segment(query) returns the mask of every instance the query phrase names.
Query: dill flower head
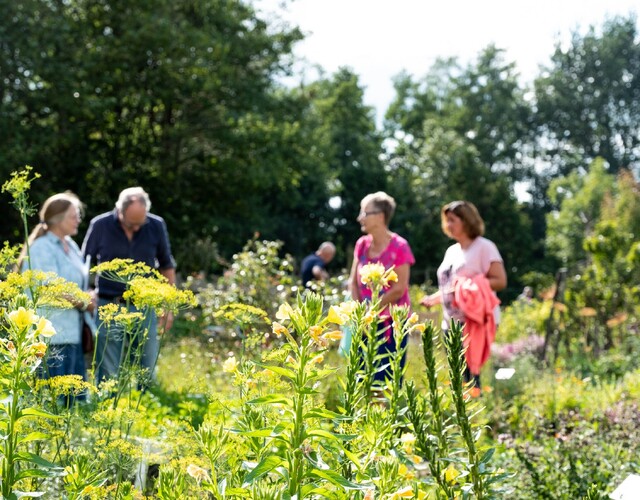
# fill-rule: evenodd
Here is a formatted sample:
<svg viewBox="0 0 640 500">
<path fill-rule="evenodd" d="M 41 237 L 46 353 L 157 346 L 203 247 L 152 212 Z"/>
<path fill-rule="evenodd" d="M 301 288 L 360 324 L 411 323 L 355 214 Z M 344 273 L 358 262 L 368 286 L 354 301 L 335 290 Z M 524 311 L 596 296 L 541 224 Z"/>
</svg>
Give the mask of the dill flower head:
<svg viewBox="0 0 640 500">
<path fill-rule="evenodd" d="M 223 319 L 228 322 L 234 324 L 247 325 L 257 323 L 264 323 L 269 324 L 268 314 L 262 309 L 252 306 L 240 303 L 233 303 L 224 305 L 213 314 L 213 319 Z"/>
<path fill-rule="evenodd" d="M 113 259 L 113 260 L 101 263 L 92 268 L 92 272 L 99 274 L 104 278 L 113 281 L 126 284 L 136 277 L 153 277 L 161 281 L 166 281 L 165 277 L 161 275 L 158 271 L 141 262 L 136 262 L 131 259 Z"/>
<path fill-rule="evenodd" d="M 32 181 L 40 177 L 40 174 L 34 172 L 32 177 L 30 176 L 32 167 L 27 165 L 24 169 L 18 172 L 12 172 L 10 179 L 2 185 L 2 192 L 7 192 L 11 194 L 14 200 L 16 200 L 23 196 L 26 196 L 30 189 Z"/>
</svg>

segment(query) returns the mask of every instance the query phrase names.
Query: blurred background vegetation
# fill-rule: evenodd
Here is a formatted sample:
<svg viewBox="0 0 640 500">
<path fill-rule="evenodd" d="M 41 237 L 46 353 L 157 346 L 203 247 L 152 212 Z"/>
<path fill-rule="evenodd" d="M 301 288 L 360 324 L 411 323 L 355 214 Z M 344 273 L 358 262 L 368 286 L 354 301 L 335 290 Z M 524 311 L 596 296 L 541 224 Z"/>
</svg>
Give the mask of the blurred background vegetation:
<svg viewBox="0 0 640 500">
<path fill-rule="evenodd" d="M 440 230 L 439 209 L 447 201 L 463 198 L 475 202 L 487 223 L 487 236 L 496 242 L 505 259 L 511 286 L 500 296 L 505 302 L 517 296 L 527 277 L 554 274 L 561 265 L 584 278 L 575 266 L 598 265 L 596 255 L 627 257 L 637 231 L 637 189 L 633 175 L 638 173 L 640 149 L 640 47 L 636 16 L 613 18 L 581 35 L 576 32 L 567 46 L 558 45 L 532 84 L 521 84 L 517 68 L 499 47 L 489 46 L 479 51 L 476 61 L 464 66 L 453 60 L 439 60 L 420 77 L 400 73 L 394 80 L 396 97 L 386 111 L 382 127 L 376 127 L 373 110 L 364 104 L 359 76 L 346 67 L 319 80 L 288 87 L 280 82 L 292 73 L 292 47 L 304 37 L 297 27 L 262 19 L 250 2 L 222 0 L 146 0 L 137 2 L 25 0 L 0 4 L 0 177 L 29 164 L 43 176 L 31 193 L 36 202 L 59 190 L 74 190 L 87 205 L 87 219 L 112 207 L 118 192 L 128 185 L 142 185 L 151 194 L 152 210 L 166 219 L 181 274 L 221 274 L 252 235 L 283 243 L 280 251 L 291 255 L 293 267 L 326 238 L 339 247 L 331 272 L 348 267 L 353 244 L 361 233 L 355 219 L 360 199 L 370 191 L 385 190 L 398 199 L 398 210 L 391 228 L 407 238 L 417 257 L 411 280 L 417 284 L 431 283 L 448 242 Z M 20 241 L 18 222 L 10 212 L 0 227 L 0 240 Z M 620 266 L 616 275 L 607 274 L 606 280 L 628 275 Z"/>
</svg>

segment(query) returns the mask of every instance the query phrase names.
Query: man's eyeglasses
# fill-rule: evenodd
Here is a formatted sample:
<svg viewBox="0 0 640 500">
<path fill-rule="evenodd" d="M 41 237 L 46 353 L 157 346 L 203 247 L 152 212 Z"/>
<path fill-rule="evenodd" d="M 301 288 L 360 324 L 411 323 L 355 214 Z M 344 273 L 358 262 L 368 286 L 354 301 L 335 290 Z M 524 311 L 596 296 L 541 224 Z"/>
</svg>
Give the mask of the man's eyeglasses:
<svg viewBox="0 0 640 500">
<path fill-rule="evenodd" d="M 372 215 L 382 213 L 382 211 L 380 210 L 376 210 L 374 211 L 361 211 L 358 216 L 358 218 L 364 218 L 370 216 L 368 215 Z"/>
</svg>

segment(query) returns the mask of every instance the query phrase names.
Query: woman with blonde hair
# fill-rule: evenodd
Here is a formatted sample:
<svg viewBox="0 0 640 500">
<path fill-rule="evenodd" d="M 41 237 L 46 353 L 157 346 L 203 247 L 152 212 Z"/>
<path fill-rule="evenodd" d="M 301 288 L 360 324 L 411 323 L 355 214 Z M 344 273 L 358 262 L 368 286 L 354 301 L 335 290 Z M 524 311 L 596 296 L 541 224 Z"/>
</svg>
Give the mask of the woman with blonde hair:
<svg viewBox="0 0 640 500">
<path fill-rule="evenodd" d="M 349 281 L 349 286 L 352 298 L 357 301 L 372 299 L 372 292 L 361 280 L 360 270 L 367 264 L 382 264 L 386 270 L 393 268 L 398 279 L 382 292 L 380 299 L 381 312 L 379 334 L 385 338 L 377 352 L 383 359 L 379 365 L 388 367 L 379 369 L 375 376 L 375 380 L 382 383 L 392 375 L 387 359 L 396 352 L 396 347 L 392 334 L 391 321 L 389 307 L 393 305 L 410 307 L 409 286 L 410 268 L 415 262 L 412 251 L 406 239 L 389 229 L 389 223 L 395 211 L 396 205 L 394 198 L 382 191 L 366 195 L 362 200 L 357 220 L 361 226 L 361 231 L 366 234 L 357 240 L 354 250 L 354 258 Z M 406 360 L 404 356 L 400 362 L 403 367 Z"/>
<path fill-rule="evenodd" d="M 58 276 L 76 284 L 82 289 L 86 289 L 88 284 L 88 271 L 79 248 L 71 237 L 77 234 L 82 212 L 82 205 L 77 196 L 69 192 L 54 194 L 44 202 L 39 213 L 40 220 L 28 237 L 29 251 L 24 251 L 20 263 L 22 272 L 28 269 L 54 273 Z M 84 378 L 85 372 L 84 354 L 82 347 L 82 329 L 84 321 L 92 321 L 88 313 L 93 311 L 94 301 L 87 303 L 75 303 L 72 309 L 46 309 L 45 314 L 54 326 L 56 333 L 51 339 L 50 350 L 47 357 L 47 377 L 76 374 Z"/>
</svg>

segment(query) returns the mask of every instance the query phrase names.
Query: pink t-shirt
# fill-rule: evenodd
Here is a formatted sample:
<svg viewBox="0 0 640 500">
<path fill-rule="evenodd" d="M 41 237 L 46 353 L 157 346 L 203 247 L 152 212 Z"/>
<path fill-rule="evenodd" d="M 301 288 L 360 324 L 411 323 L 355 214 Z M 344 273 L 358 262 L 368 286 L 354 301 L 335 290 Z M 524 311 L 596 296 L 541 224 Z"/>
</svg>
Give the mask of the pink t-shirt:
<svg viewBox="0 0 640 500">
<path fill-rule="evenodd" d="M 443 261 L 439 267 L 437 273 L 439 288 L 442 294 L 443 312 L 443 328 L 447 329 L 452 318 L 460 321 L 464 320 L 464 314 L 452 305 L 453 297 L 453 280 L 459 276 L 470 278 L 478 274 L 486 275 L 493 262 L 504 262 L 496 246 L 492 241 L 480 236 L 475 239 L 467 249 L 463 249 L 459 243 L 452 245 L 447 249 Z M 498 322 L 499 309 L 496 313 L 496 319 Z"/>
<path fill-rule="evenodd" d="M 363 300 L 371 300 L 371 290 L 360 282 L 360 270 L 364 265 L 374 263 L 381 263 L 387 270 L 393 266 L 396 268 L 404 264 L 414 265 L 415 260 L 408 242 L 403 238 L 395 233 L 391 233 L 392 237 L 390 242 L 383 252 L 377 258 L 369 258 L 368 251 L 372 241 L 372 235 L 361 236 L 356 243 L 354 251 L 354 258 L 357 262 L 356 278 L 359 287 L 360 295 Z M 408 287 L 395 305 L 410 305 L 409 291 Z"/>
</svg>

